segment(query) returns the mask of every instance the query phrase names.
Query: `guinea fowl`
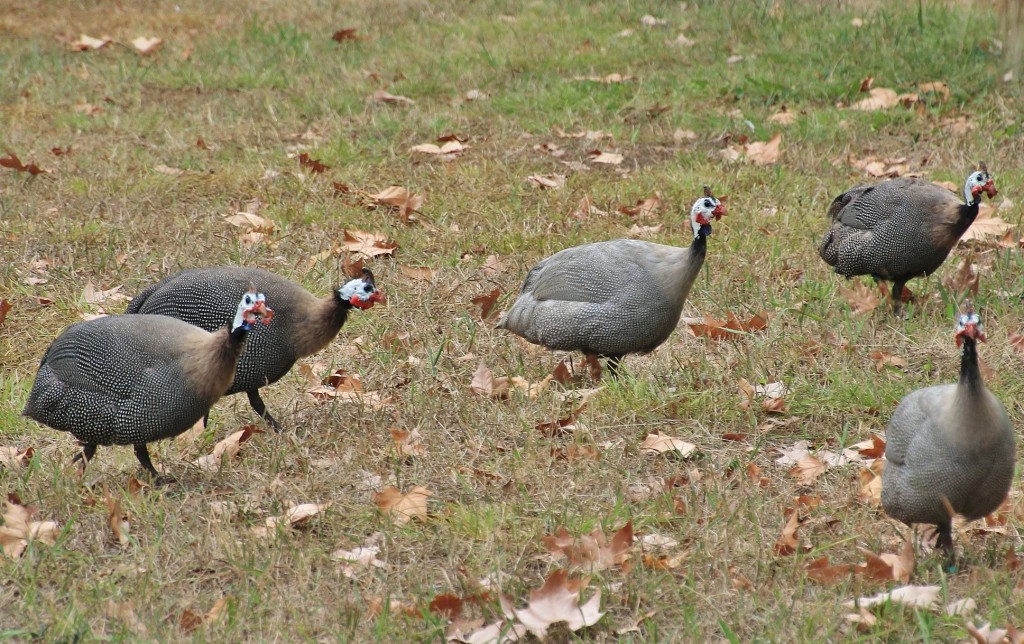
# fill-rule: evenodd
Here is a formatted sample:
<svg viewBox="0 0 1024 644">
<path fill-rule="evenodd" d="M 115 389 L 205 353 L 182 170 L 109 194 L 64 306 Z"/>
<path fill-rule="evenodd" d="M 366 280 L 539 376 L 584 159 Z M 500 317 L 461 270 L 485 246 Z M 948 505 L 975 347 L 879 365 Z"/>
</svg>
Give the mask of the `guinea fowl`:
<svg viewBox="0 0 1024 644">
<path fill-rule="evenodd" d="M 929 181 L 917 178 L 896 178 L 869 186 L 857 186 L 835 198 L 827 211 L 832 225 L 822 238 L 818 251 L 821 258 L 843 276 L 871 275 L 877 280 L 890 280 L 894 283 L 891 295 L 895 314 L 900 312 L 903 287 L 909 279 L 934 272 L 945 260 L 949 253 L 977 217 L 982 191 L 992 198 L 998 193 L 984 163 L 979 163 L 979 170 L 968 175 L 963 189 L 964 203 L 960 202 L 953 193 Z"/>
<path fill-rule="evenodd" d="M 557 350 L 579 350 L 588 355 L 607 357 L 609 371 L 616 376 L 619 361 L 627 354 L 650 352 L 664 342 L 676 327 L 687 295 L 705 260 L 707 238 L 711 233 L 711 221 L 725 214 L 726 208 L 705 186 L 704 196 L 694 202 L 689 216 L 695 241 L 689 248 L 682 248 L 638 240 L 622 239 L 586 244 L 565 249 L 541 261 L 529 271 L 517 300 L 498 323 L 498 327 L 507 329 L 533 343 Z"/>
<path fill-rule="evenodd" d="M 997 509 L 1007 496 L 1014 473 L 1014 432 L 1003 405 L 984 385 L 979 368 L 976 343 L 985 339 L 979 318 L 967 302 L 964 314 L 959 317 L 956 340 L 962 351 L 959 383 L 927 387 L 913 392 L 902 400 L 891 418 L 886 435 L 886 465 L 883 471 L 881 502 L 886 513 L 907 524 L 928 523 L 937 525 L 937 545 L 947 553 L 949 567 L 954 563 L 951 523 L 953 514 L 960 514 L 971 520 L 983 517 Z"/>
<path fill-rule="evenodd" d="M 282 426 L 267 410 L 258 389 L 283 378 L 298 359 L 314 354 L 328 345 L 338 333 L 352 308 L 369 309 L 376 303 L 385 301 L 384 293 L 376 288 L 372 272 L 364 267 L 362 278 L 350 280 L 326 297 L 318 299 L 301 286 L 285 278 L 261 269 L 238 267 L 216 267 L 185 270 L 165 278 L 142 291 L 128 306 L 126 313 L 160 314 L 177 318 L 208 331 L 216 329 L 229 320 L 234 306 L 231 294 L 252 284 L 267 296 L 274 305 L 276 313 L 275 325 L 254 332 L 238 365 L 233 382 L 226 393 L 230 395 L 245 391 L 253 409 L 278 432 Z"/>
<path fill-rule="evenodd" d="M 71 462 L 84 460 L 83 467 L 94 456 L 98 445 L 131 444 L 141 465 L 156 478 L 160 479 L 150 459 L 147 443 L 181 434 L 202 417 L 229 388 L 240 356 L 257 317 L 268 325 L 274 312 L 266 306 L 265 295 L 250 290 L 240 298 L 232 325 L 210 333 L 176 319 L 157 315 L 114 315 L 71 325 L 50 345 L 43 357 L 23 414 L 53 428 L 73 434 L 82 444 L 82 450 Z"/>
</svg>

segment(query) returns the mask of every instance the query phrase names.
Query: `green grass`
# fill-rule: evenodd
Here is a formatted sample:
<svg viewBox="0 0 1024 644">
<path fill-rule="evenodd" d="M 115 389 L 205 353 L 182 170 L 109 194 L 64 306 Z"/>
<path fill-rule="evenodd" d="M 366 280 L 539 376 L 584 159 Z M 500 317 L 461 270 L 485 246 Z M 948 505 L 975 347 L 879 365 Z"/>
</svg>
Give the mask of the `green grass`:
<svg viewBox="0 0 1024 644">
<path fill-rule="evenodd" d="M 1003 195 L 1019 205 L 1022 95 L 1018 84 L 1002 82 L 1005 63 L 993 50 L 998 19 L 987 10 L 936 2 L 900 4 L 822 6 L 805 2 L 373 2 L 147 3 L 144 10 L 124 3 L 16 2 L 0 18 L 0 148 L 53 171 L 34 177 L 0 168 L 0 296 L 14 305 L 0 329 L 0 445 L 36 448 L 28 468 L 0 470 L 0 491 L 16 494 L 62 527 L 56 546 L 32 545 L 21 560 L 0 559 L 0 637 L 17 640 L 238 640 L 443 641 L 447 620 L 428 611 L 436 594 L 474 595 L 490 575 L 518 607 L 556 568 L 540 539 L 563 526 L 576 535 L 633 523 L 637 535 L 662 534 L 677 540 L 682 565 L 666 571 L 643 563 L 639 544 L 627 573 L 616 567 L 592 573 L 589 586 L 603 589 L 603 620 L 577 635 L 554 628 L 555 640 L 681 641 L 964 640 L 964 618 L 889 606 L 863 634 L 844 623 L 842 602 L 896 586 L 853 577 L 825 587 L 810 580 L 803 567 L 813 556 L 859 564 L 860 550 L 898 551 L 902 527 L 858 499 L 857 465 L 830 468 L 811 486 L 799 486 L 773 452 L 803 438 L 833 451 L 883 431 L 895 402 L 914 388 L 955 380 L 959 365 L 952 337 L 952 300 L 942 283 L 969 252 L 961 247 L 933 277 L 910 283 L 918 298 L 909 321 L 895 320 L 882 309 L 855 317 L 815 251 L 831 198 L 868 178 L 852 160 L 904 156 L 913 171 L 958 184 L 977 160 L 986 160 Z M 134 494 L 127 487 L 138 466 L 127 448 L 102 448 L 82 480 L 64 467 L 76 450 L 72 438 L 19 417 L 41 355 L 63 327 L 98 309 L 81 301 L 85 283 L 133 294 L 168 272 L 201 265 L 242 264 L 272 269 L 321 294 L 339 283 L 339 258 L 309 260 L 338 246 L 344 229 L 379 231 L 400 244 L 395 256 L 370 262 L 390 303 L 352 317 L 332 346 L 309 360 L 359 373 L 365 388 L 393 399 L 391 405 L 316 404 L 297 371 L 263 393 L 289 432 L 257 435 L 218 473 L 189 464 L 254 417 L 243 397 L 217 403 L 209 431 L 192 444 L 156 443 L 153 457 L 179 478 L 170 488 Z M 567 245 L 625 236 L 633 222 L 617 210 L 659 192 L 656 242 L 687 245 L 687 209 L 706 182 L 729 197 L 730 216 L 718 225 L 684 316 L 771 313 L 768 331 L 722 343 L 691 337 L 684 325 L 654 354 L 626 359 L 627 376 L 589 401 L 575 435 L 551 439 L 534 428 L 570 411 L 551 393 L 496 402 L 469 394 L 471 376 L 481 359 L 497 374 L 541 380 L 561 359 L 477 320 L 470 299 L 500 286 L 507 306 L 530 265 Z M 944 600 L 975 598 L 978 621 L 1022 625 L 1021 574 L 1004 566 L 1007 549 L 1019 549 L 1020 482 L 1015 482 L 1008 533 L 958 536 L 968 569 L 943 574 L 937 557 L 922 552 L 911 583 L 943 585 Z M 987 381 L 1019 425 L 1023 417 L 1020 359 L 1007 338 L 1023 328 L 1024 256 L 989 244 L 974 251 L 983 272 L 978 300 L 989 338 L 981 356 L 994 373 Z M 903 94 L 930 80 L 947 82 L 951 97 L 878 112 L 849 110 L 865 77 Z M 398 527 L 380 514 L 369 494 L 387 483 L 430 488 L 430 519 Z M 415 226 L 333 189 L 334 180 L 373 193 L 396 183 L 427 197 Z M 244 246 L 223 219 L 257 197 L 278 228 L 271 245 Z M 788 384 L 786 423 L 774 427 L 759 406 L 740 408 L 739 379 Z M 260 540 L 250 530 L 294 503 L 330 501 L 334 504 L 308 526 Z M 810 553 L 782 557 L 772 553 L 794 496 L 822 496 L 798 534 Z M 784 133 L 780 163 L 762 167 L 720 158 L 726 138 L 764 141 Z M 384 567 L 345 576 L 330 553 L 359 546 L 378 531 Z M 696 443 L 700 452 L 688 461 L 645 457 L 638 446 L 653 429 Z M 451 162 L 411 155 L 408 148 L 454 132 L 472 147 Z M 104 496 L 120 500 L 132 526 L 129 545 L 113 545 Z M 220 618 L 188 635 L 179 625 L 185 609 L 202 615 L 224 596 L 228 604 Z M 399 459 L 388 429 L 422 433 L 425 454 Z M 595 147 L 624 154 L 620 168 L 571 169 Z M 72 54 L 54 35 L 114 37 L 104 50 Z M 162 50 L 142 58 L 127 43 L 140 34 L 164 37 Z M 302 151 L 332 167 L 322 176 L 306 174 L 292 157 Z M 564 190 L 536 190 L 527 175 L 566 174 Z M 907 368 L 874 370 L 873 350 L 905 357 Z M 369 103 L 376 88 L 414 99 L 412 107 Z M 581 221 L 571 215 L 584 194 L 606 213 Z M 465 613 L 494 620 L 501 612 L 494 594 Z M 399 265 L 436 268 L 434 281 L 411 280 Z M 766 120 L 784 105 L 799 118 L 787 128 Z M 596 449 L 599 460 L 559 457 L 570 446 Z M 614 73 L 633 78 L 613 85 L 572 78 Z M 336 44 L 331 33 L 355 26 L 361 39 Z M 600 141 L 560 137 L 559 132 L 605 131 Z M 494 276 L 480 270 L 490 254 L 505 267 Z M 947 121 L 965 116 L 975 128 L 953 133 Z M 745 473 L 752 463 L 769 482 L 762 488 Z M 562 146 L 560 159 L 534 148 L 546 142 Z M 666 26 L 643 27 L 645 13 L 667 20 Z M 653 611 L 634 633 L 615 631 Z M 676 130 L 693 130 L 696 140 L 675 142 Z M 90 116 L 74 109 L 83 102 L 103 108 Z M 388 334 L 404 331 L 411 341 L 392 345 Z M 180 177 L 155 171 L 160 165 L 186 170 Z M 472 88 L 488 94 L 487 100 L 463 100 Z M 1016 204 L 999 215 L 1019 225 Z M 723 440 L 725 433 L 749 433 L 747 441 Z M 695 46 L 669 45 L 682 32 Z M 108 607 L 129 605 L 135 620 Z M 662 492 L 673 476 L 688 480 Z"/>
</svg>

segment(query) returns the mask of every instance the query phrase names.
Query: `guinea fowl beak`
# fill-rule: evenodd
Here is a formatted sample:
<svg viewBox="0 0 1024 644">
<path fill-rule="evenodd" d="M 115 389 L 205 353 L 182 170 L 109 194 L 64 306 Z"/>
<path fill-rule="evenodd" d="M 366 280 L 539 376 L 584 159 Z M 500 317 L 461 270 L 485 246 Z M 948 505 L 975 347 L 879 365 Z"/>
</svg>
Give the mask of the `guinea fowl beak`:
<svg viewBox="0 0 1024 644">
<path fill-rule="evenodd" d="M 967 337 L 975 341 L 986 342 L 986 337 L 983 331 L 981 331 L 976 323 L 970 322 L 961 330 L 956 333 L 956 338 L 957 346 L 960 347 L 964 338 Z"/>
<path fill-rule="evenodd" d="M 272 309 L 266 306 L 265 302 L 261 301 L 257 301 L 255 305 L 250 310 L 251 315 L 259 317 L 264 325 L 264 326 L 269 325 L 274 315 L 274 313 Z"/>
<path fill-rule="evenodd" d="M 720 220 L 723 215 L 727 214 L 727 209 L 724 203 L 719 203 L 712 212 L 712 214 L 715 218 Z"/>
<path fill-rule="evenodd" d="M 385 292 L 378 290 L 373 293 L 369 299 L 369 301 L 383 304 L 387 302 L 387 298 Z"/>
</svg>

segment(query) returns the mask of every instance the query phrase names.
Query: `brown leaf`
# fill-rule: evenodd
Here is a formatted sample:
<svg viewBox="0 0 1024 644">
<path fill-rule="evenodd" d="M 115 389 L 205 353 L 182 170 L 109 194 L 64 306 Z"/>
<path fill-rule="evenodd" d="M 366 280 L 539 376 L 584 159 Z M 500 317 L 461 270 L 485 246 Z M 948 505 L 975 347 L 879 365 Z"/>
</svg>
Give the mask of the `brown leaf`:
<svg viewBox="0 0 1024 644">
<path fill-rule="evenodd" d="M 768 478 L 762 475 L 763 469 L 752 462 L 747 465 L 746 470 L 748 477 L 760 487 L 765 488 L 769 486 L 770 482 Z"/>
<path fill-rule="evenodd" d="M 377 204 L 391 206 L 396 208 L 400 219 L 405 223 L 410 223 L 413 213 L 419 210 L 425 202 L 425 198 L 421 195 L 416 195 L 404 187 L 393 185 L 376 194 L 368 196 Z"/>
<path fill-rule="evenodd" d="M 779 131 L 769 142 L 753 142 L 746 145 L 746 151 L 747 159 L 756 165 L 768 165 L 777 163 L 780 153 L 780 147 L 783 136 Z"/>
<path fill-rule="evenodd" d="M 509 381 L 508 377 L 495 377 L 487 366 L 481 361 L 478 367 L 474 373 L 470 386 L 471 391 L 476 394 L 481 396 L 499 399 L 508 397 L 509 391 Z"/>
<path fill-rule="evenodd" d="M 979 210 L 979 214 L 967 231 L 961 236 L 961 242 L 976 239 L 982 239 L 993 236 L 998 236 L 1013 228 L 1014 224 L 1009 223 L 998 217 L 993 216 L 994 209 L 990 207 L 986 204 L 982 204 Z"/>
<path fill-rule="evenodd" d="M 854 286 L 849 289 L 840 287 L 839 290 L 845 300 L 850 304 L 853 315 L 861 315 L 870 313 L 881 303 L 874 291 L 861 282 L 855 282 Z"/>
<path fill-rule="evenodd" d="M 873 76 L 868 76 L 862 80 L 859 88 L 859 92 L 869 92 L 872 88 L 874 80 Z"/>
<path fill-rule="evenodd" d="M 398 247 L 397 243 L 389 241 L 383 234 L 363 231 L 350 231 L 346 229 L 343 233 L 343 245 L 345 249 L 359 256 L 370 258 L 380 255 L 392 255 Z"/>
<path fill-rule="evenodd" d="M 769 122 L 784 126 L 790 125 L 796 122 L 797 118 L 796 114 L 787 110 L 785 104 L 780 111 L 769 116 L 767 120 Z"/>
<path fill-rule="evenodd" d="M 0 325 L 2 325 L 5 320 L 8 313 L 12 308 L 12 304 L 8 300 L 4 299 L 0 299 Z"/>
<path fill-rule="evenodd" d="M 773 550 L 774 554 L 778 556 L 789 556 L 795 554 L 800 546 L 797 532 L 801 524 L 798 511 L 794 508 L 787 508 L 784 515 L 786 520 L 779 538 L 774 545 Z"/>
<path fill-rule="evenodd" d="M 552 573 L 541 588 L 531 591 L 528 606 L 524 609 L 513 609 L 515 617 L 537 638 L 543 640 L 546 636 L 548 627 L 559 622 L 564 622 L 570 631 L 574 632 L 597 623 L 604 614 L 600 610 L 601 593 L 599 588 L 585 604 L 579 604 L 580 589 L 586 584 L 582 581 L 570 581 L 565 570 L 557 570 Z"/>
<path fill-rule="evenodd" d="M 938 81 L 918 83 L 918 90 L 922 93 L 935 93 L 941 95 L 942 100 L 948 100 L 950 96 L 950 91 L 948 85 L 944 82 Z"/>
<path fill-rule="evenodd" d="M 393 95 L 383 90 L 378 89 L 371 95 L 370 100 L 373 102 L 406 106 L 410 106 L 415 104 L 415 101 L 404 96 L 398 95 Z"/>
<path fill-rule="evenodd" d="M 854 566 L 850 564 L 842 564 L 830 565 L 828 556 L 823 556 L 808 562 L 805 566 L 805 571 L 809 579 L 823 585 L 830 585 L 843 578 L 848 576 L 852 573 Z"/>
<path fill-rule="evenodd" d="M 393 522 L 398 525 L 402 525 L 413 519 L 425 520 L 427 516 L 427 500 L 433 493 L 428 489 L 422 486 L 415 486 L 407 494 L 402 494 L 399 489 L 393 486 L 388 486 L 382 492 L 375 494 L 374 501 L 384 514 L 390 516 Z"/>
<path fill-rule="evenodd" d="M 632 522 L 628 522 L 625 526 L 613 534 L 610 541 L 601 528 L 596 528 L 590 533 L 573 538 L 563 527 L 554 535 L 541 537 L 551 554 L 556 558 L 565 557 L 571 566 L 587 567 L 592 571 L 602 570 L 615 566 L 620 566 L 630 558 L 633 542 L 633 531 Z"/>
<path fill-rule="evenodd" d="M 1014 333 L 1009 334 L 1009 341 L 1013 349 L 1019 353 L 1024 354 L 1024 335 Z M 3 313 L 2 305 L 0 305 L 0 313 Z M 0 317 L 0 322 L 2 322 L 2 317 Z"/>
<path fill-rule="evenodd" d="M 500 288 L 494 288 L 491 292 L 477 296 L 471 299 L 472 304 L 480 306 L 480 316 L 481 320 L 486 320 L 495 313 L 494 307 L 501 294 Z"/>
<path fill-rule="evenodd" d="M 870 505 L 878 506 L 881 502 L 882 480 L 881 474 L 884 469 L 886 461 L 882 458 L 878 458 L 872 462 L 868 468 L 863 468 L 858 471 L 858 475 L 860 487 L 857 497 L 860 501 Z"/>
<path fill-rule="evenodd" d="M 281 516 L 268 517 L 265 521 L 263 526 L 255 526 L 251 529 L 255 535 L 262 537 L 275 536 L 279 524 L 289 528 L 305 525 L 313 517 L 321 513 L 333 505 L 333 500 L 322 504 L 312 503 L 297 504 L 293 506 Z"/>
<path fill-rule="evenodd" d="M 907 367 L 907 359 L 893 355 L 887 352 L 875 351 L 869 355 L 874 362 L 874 367 L 877 372 L 881 372 L 888 366 L 899 368 Z"/>
<path fill-rule="evenodd" d="M 415 145 L 409 148 L 411 152 L 433 155 L 438 155 L 446 157 L 452 157 L 470 148 L 456 139 L 444 142 L 441 146 L 430 143 Z"/>
<path fill-rule="evenodd" d="M 941 586 L 903 586 L 894 590 L 869 597 L 862 597 L 856 600 L 851 600 L 844 602 L 844 606 L 849 608 L 858 607 L 869 608 L 873 606 L 889 603 L 903 604 L 914 608 L 931 609 L 936 607 L 942 588 Z"/>
<path fill-rule="evenodd" d="M 19 469 L 28 465 L 30 462 L 34 453 L 34 448 L 30 447 L 25 449 L 21 449 L 13 446 L 0 446 L 0 465 L 14 469 Z"/>
<path fill-rule="evenodd" d="M 646 198 L 637 201 L 634 206 L 622 206 L 618 208 L 618 212 L 634 218 L 641 222 L 654 217 L 661 205 L 662 201 L 659 193 L 656 193 Z"/>
<path fill-rule="evenodd" d="M 566 180 L 565 175 L 557 174 L 547 174 L 545 175 L 530 175 L 526 178 L 528 182 L 542 189 L 554 189 L 556 190 L 564 188 Z"/>
<path fill-rule="evenodd" d="M 308 153 L 303 152 L 297 156 L 300 167 L 304 168 L 315 174 L 320 174 L 331 168 L 331 167 L 309 156 Z"/>
<path fill-rule="evenodd" d="M 103 48 L 107 46 L 113 42 L 112 38 L 105 36 L 98 38 L 92 37 L 82 33 L 77 40 L 68 43 L 68 47 L 71 51 L 80 52 L 95 50 Z"/>
<path fill-rule="evenodd" d="M 416 428 L 410 431 L 401 430 L 396 428 L 390 428 L 389 431 L 394 442 L 396 451 L 401 455 L 406 456 L 419 456 L 425 453 L 425 449 L 422 443 L 422 437 Z"/>
<path fill-rule="evenodd" d="M 587 153 L 588 160 L 593 163 L 608 165 L 617 165 L 621 164 L 624 158 L 623 155 L 616 153 L 606 152 L 596 149 L 588 152 Z"/>
<path fill-rule="evenodd" d="M 680 439 L 663 434 L 656 430 L 649 433 L 639 447 L 642 452 L 649 455 L 655 455 L 669 453 L 675 453 L 684 458 L 693 454 L 697 449 L 696 445 Z"/>
<path fill-rule="evenodd" d="M 133 39 L 131 43 L 134 49 L 141 55 L 147 55 L 155 52 L 161 47 L 164 41 L 160 38 L 156 37 L 150 37 L 140 36 Z"/>
<path fill-rule="evenodd" d="M 882 553 L 877 555 L 863 548 L 858 548 L 866 558 L 865 563 L 857 566 L 854 570 L 855 573 L 876 581 L 886 582 L 894 580 L 904 584 L 908 583 L 914 567 L 915 559 L 915 553 L 911 541 L 905 541 L 899 554 L 891 553 Z"/>
<path fill-rule="evenodd" d="M 692 335 L 699 337 L 704 336 L 713 340 L 734 339 L 739 339 L 745 334 L 765 330 L 768 324 L 768 312 L 762 312 L 744 321 L 739 320 L 731 311 L 727 311 L 727 320 L 718 320 L 709 315 L 705 315 L 703 323 L 692 321 L 692 317 L 686 320 Z"/>
<path fill-rule="evenodd" d="M 262 433 L 264 431 L 251 423 L 217 443 L 211 453 L 197 459 L 194 463 L 202 469 L 209 471 L 217 471 L 240 451 L 242 444 L 251 438 L 255 434 Z"/>
<path fill-rule="evenodd" d="M 812 485 L 817 477 L 827 469 L 827 465 L 814 456 L 808 454 L 799 459 L 794 466 L 789 472 L 797 481 L 800 485 Z"/>
<path fill-rule="evenodd" d="M 870 96 L 859 101 L 852 105 L 852 109 L 864 111 L 874 111 L 887 109 L 893 107 L 899 103 L 899 98 L 895 91 L 885 88 L 872 88 L 869 90 Z"/>
<path fill-rule="evenodd" d="M 123 511 L 119 500 L 112 497 L 106 493 L 105 500 L 108 510 L 107 517 L 107 521 L 114 538 L 120 546 L 127 546 L 130 542 L 129 534 L 130 532 L 130 515 Z"/>
<path fill-rule="evenodd" d="M 13 559 L 19 558 L 27 548 L 29 542 L 34 541 L 48 545 L 54 545 L 59 532 L 56 522 L 52 521 L 34 521 L 35 509 L 22 505 L 16 494 L 10 494 L 7 503 L 7 507 L 3 517 L 4 522 L 0 529 L 0 545 L 5 555 Z"/>
<path fill-rule="evenodd" d="M 404 275 L 412 279 L 422 281 L 432 281 L 435 274 L 435 270 L 428 267 L 416 267 L 401 265 L 397 266 Z"/>
<path fill-rule="evenodd" d="M 429 605 L 430 612 L 444 617 L 449 620 L 453 620 L 459 616 L 462 610 L 464 601 L 462 598 L 452 594 L 442 594 L 434 597 Z"/>
<path fill-rule="evenodd" d="M 0 167 L 4 167 L 22 172 L 27 172 L 32 175 L 36 175 L 49 172 L 41 168 L 36 163 L 23 164 L 12 152 L 7 152 L 5 156 L 0 158 Z"/>
<path fill-rule="evenodd" d="M 357 34 L 357 28 L 350 27 L 340 29 L 334 32 L 331 37 L 333 41 L 340 43 L 347 41 L 355 41 L 361 39 Z"/>
</svg>

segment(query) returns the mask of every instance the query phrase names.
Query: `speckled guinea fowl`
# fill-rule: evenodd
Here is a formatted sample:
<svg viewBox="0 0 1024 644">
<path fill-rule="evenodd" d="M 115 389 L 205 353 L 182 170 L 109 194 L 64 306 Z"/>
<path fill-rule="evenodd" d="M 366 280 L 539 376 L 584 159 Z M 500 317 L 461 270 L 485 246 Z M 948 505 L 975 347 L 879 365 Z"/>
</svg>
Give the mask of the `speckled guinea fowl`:
<svg viewBox="0 0 1024 644">
<path fill-rule="evenodd" d="M 984 385 L 978 364 L 977 341 L 984 341 L 980 320 L 968 304 L 958 321 L 957 344 L 962 346 L 959 383 L 933 386 L 914 391 L 903 399 L 892 416 L 886 434 L 886 465 L 883 472 L 881 501 L 885 513 L 907 524 L 918 523 L 936 524 L 938 533 L 937 545 L 945 550 L 953 563 L 951 520 L 954 512 L 973 520 L 995 511 L 1007 496 L 1014 473 L 1014 432 L 1003 405 Z"/>
<path fill-rule="evenodd" d="M 327 297 L 317 298 L 301 286 L 283 277 L 261 269 L 240 267 L 213 267 L 185 270 L 171 275 L 145 289 L 129 305 L 125 313 L 159 314 L 174 317 L 209 331 L 216 329 L 229 321 L 234 309 L 233 294 L 252 285 L 266 295 L 275 308 L 275 324 L 265 328 L 258 328 L 252 333 L 227 394 L 245 392 L 253 409 L 279 432 L 281 425 L 267 410 L 258 389 L 283 378 L 298 359 L 314 354 L 328 345 L 339 332 L 352 308 L 367 309 L 384 300 L 384 294 L 376 288 L 372 272 L 365 268 L 363 278 L 348 281 Z"/>
<path fill-rule="evenodd" d="M 666 340 L 677 325 L 685 299 L 705 260 L 707 238 L 711 233 L 711 220 L 725 214 L 725 206 L 705 186 L 705 195 L 692 204 L 690 219 L 695 241 L 689 248 L 683 248 L 630 239 L 622 239 L 586 244 L 565 249 L 543 260 L 529 271 L 517 300 L 497 324 L 533 343 L 552 349 L 573 350 L 609 358 L 608 368 L 615 376 L 619 360 L 627 354 L 650 352 Z"/>
<path fill-rule="evenodd" d="M 993 180 L 982 162 L 979 170 L 968 175 L 963 190 L 965 202 L 961 203 L 953 193 L 929 181 L 917 178 L 896 178 L 869 186 L 859 186 L 845 192 L 834 199 L 827 212 L 832 225 L 820 242 L 818 251 L 821 258 L 843 276 L 871 275 L 877 280 L 889 280 L 894 283 L 891 295 L 895 312 L 899 313 L 904 285 L 909 279 L 934 272 L 945 260 L 949 253 L 977 217 L 982 191 L 992 198 L 997 192 Z"/>
<path fill-rule="evenodd" d="M 98 445 L 131 444 L 140 463 L 156 478 L 157 473 L 150 459 L 147 443 L 178 435 L 198 421 L 229 388 L 247 336 L 258 317 L 268 324 L 274 313 L 266 306 L 264 294 L 248 291 L 240 299 L 233 323 L 211 334 L 174 318 L 156 315 L 114 315 L 71 325 L 54 341 L 44 354 L 23 414 L 53 428 L 71 433 L 84 445 L 74 460 L 91 460 Z"/>
</svg>

